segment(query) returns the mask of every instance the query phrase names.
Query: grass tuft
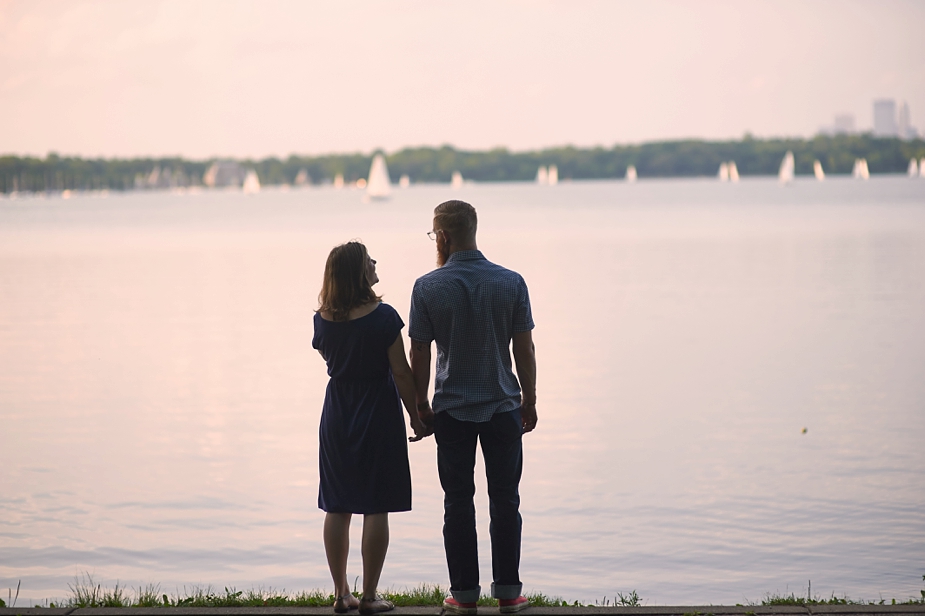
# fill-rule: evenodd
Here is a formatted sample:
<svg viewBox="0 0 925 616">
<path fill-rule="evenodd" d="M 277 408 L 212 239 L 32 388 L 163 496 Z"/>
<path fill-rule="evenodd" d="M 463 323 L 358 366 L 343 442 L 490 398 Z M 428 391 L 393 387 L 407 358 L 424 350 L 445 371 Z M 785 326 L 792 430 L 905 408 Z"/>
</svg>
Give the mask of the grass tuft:
<svg viewBox="0 0 925 616">
<path fill-rule="evenodd" d="M 211 586 L 185 586 L 172 595 L 162 592 L 159 584 L 151 584 L 128 591 L 117 582 L 111 590 L 95 582 L 88 572 L 69 583 L 70 597 L 63 602 L 57 602 L 58 607 L 273 607 L 329 607 L 335 602 L 333 594 L 319 590 L 304 591 L 294 594 L 281 590 L 259 588 L 242 591 L 232 587 L 224 587 L 222 591 L 217 591 Z M 749 603 L 748 606 L 864 605 L 886 604 L 887 600 L 867 601 L 832 595 L 826 598 L 813 594 L 809 583 L 804 597 L 792 593 L 788 594 L 767 594 L 760 604 Z M 438 585 L 422 584 L 418 587 L 386 590 L 380 594 L 400 607 L 421 606 L 440 606 L 450 591 Z M 574 601 L 570 603 L 557 596 L 550 596 L 535 592 L 526 594 L 532 605 L 538 607 L 600 607 L 619 606 L 634 607 L 642 605 L 642 600 L 634 589 L 626 594 L 619 592 L 612 598 L 604 597 L 589 604 Z M 899 602 L 892 598 L 891 604 L 925 604 L 925 588 L 919 598 Z M 483 594 L 477 603 L 481 606 L 498 606 L 497 600 Z M 16 603 L 9 591 L 11 608 Z M 8 605 L 0 599 L 0 607 Z M 684 616 L 704 616 L 699 613 Z M 360 594 L 355 587 L 354 594 Z"/>
<path fill-rule="evenodd" d="M 869 601 L 853 599 L 846 596 L 838 597 L 833 593 L 827 598 L 812 594 L 810 580 L 805 597 L 797 596 L 792 591 L 789 595 L 769 594 L 761 601 L 761 605 L 767 606 L 780 605 L 800 606 L 804 607 L 810 605 L 884 605 L 888 602 L 882 598 L 878 601 Z M 921 604 L 925 603 L 925 589 L 920 591 L 921 599 L 912 598 L 899 602 L 894 598 L 890 600 L 890 605 L 900 605 Z M 923 582 L 925 582 L 925 575 L 922 575 Z"/>
<path fill-rule="evenodd" d="M 89 607 L 327 607 L 332 605 L 335 598 L 333 594 L 318 590 L 304 591 L 294 594 L 281 590 L 259 588 L 242 591 L 232 587 L 224 587 L 222 591 L 217 591 L 211 586 L 185 586 L 173 594 L 163 593 L 159 584 L 151 584 L 128 591 L 117 583 L 111 590 L 95 582 L 89 573 L 84 573 L 69 584 L 70 597 L 57 605 L 64 607 L 84 608 Z M 422 606 L 441 606 L 449 591 L 438 585 L 422 584 L 414 588 L 388 589 L 379 594 L 399 607 Z M 535 592 L 526 594 L 532 605 L 538 607 L 582 607 L 586 605 L 576 601 L 569 603 L 560 597 Z M 619 593 L 612 599 L 605 598 L 588 605 L 599 606 L 619 605 L 628 606 L 641 606 L 641 600 L 635 590 L 627 594 Z M 499 604 L 496 599 L 483 594 L 478 601 L 479 606 L 495 607 Z M 360 593 L 354 588 L 355 595 Z"/>
</svg>

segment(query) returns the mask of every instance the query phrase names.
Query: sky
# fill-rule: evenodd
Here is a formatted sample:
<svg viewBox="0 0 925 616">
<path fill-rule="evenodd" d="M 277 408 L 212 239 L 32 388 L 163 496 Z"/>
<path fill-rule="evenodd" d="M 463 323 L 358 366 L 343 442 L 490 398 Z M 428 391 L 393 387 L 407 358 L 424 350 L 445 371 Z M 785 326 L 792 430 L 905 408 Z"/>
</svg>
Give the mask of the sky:
<svg viewBox="0 0 925 616">
<path fill-rule="evenodd" d="M 909 101 L 913 125 L 925 130 L 925 49 L 922 45 L 925 1 L 639 1 L 633 2 L 482 0 L 419 2 L 172 0 L 0 0 L 0 154 L 108 156 L 261 157 L 398 149 L 408 146 L 449 144 L 464 149 L 506 148 L 522 150 L 571 144 L 580 147 L 684 138 L 735 139 L 748 132 L 758 137 L 811 136 L 840 113 L 854 114 L 859 129 L 871 128 L 873 99 L 886 98 Z"/>
</svg>

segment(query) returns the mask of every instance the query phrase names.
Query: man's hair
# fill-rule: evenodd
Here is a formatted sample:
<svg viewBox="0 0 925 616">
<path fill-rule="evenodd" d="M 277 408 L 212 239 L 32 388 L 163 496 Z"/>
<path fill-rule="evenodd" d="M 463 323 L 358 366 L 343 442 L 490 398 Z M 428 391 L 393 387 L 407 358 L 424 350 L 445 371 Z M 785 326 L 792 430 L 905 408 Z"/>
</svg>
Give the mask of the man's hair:
<svg viewBox="0 0 925 616">
<path fill-rule="evenodd" d="M 475 239 L 477 228 L 477 217 L 475 208 L 466 202 L 459 200 L 449 200 L 438 205 L 434 211 L 434 225 L 450 236 L 452 240 L 458 243 L 465 243 Z"/>
<path fill-rule="evenodd" d="M 369 257 L 366 247 L 360 242 L 353 241 L 334 247 L 327 258 L 324 272 L 322 288 L 318 296 L 319 306 L 317 312 L 330 312 L 334 321 L 346 320 L 351 309 L 355 308 L 374 301 L 381 301 L 381 298 L 374 293 L 366 275 Z"/>
</svg>

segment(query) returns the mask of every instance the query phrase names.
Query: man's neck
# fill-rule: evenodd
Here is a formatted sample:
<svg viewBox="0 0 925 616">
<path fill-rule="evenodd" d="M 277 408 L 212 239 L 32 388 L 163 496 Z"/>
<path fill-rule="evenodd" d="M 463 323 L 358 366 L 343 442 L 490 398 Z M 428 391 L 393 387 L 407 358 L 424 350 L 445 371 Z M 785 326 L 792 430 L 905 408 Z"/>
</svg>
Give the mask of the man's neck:
<svg viewBox="0 0 925 616">
<path fill-rule="evenodd" d="M 471 243 L 459 246 L 451 245 L 448 254 L 448 257 L 457 252 L 467 251 L 478 250 L 476 243 Z"/>
</svg>

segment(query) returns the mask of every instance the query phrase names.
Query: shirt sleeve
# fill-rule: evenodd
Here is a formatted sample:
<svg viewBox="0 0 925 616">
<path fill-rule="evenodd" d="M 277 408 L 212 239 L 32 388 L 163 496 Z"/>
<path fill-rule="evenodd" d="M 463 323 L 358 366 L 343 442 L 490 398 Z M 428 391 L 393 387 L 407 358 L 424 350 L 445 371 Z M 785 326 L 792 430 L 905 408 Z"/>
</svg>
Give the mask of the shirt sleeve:
<svg viewBox="0 0 925 616">
<path fill-rule="evenodd" d="M 520 277 L 518 300 L 514 310 L 513 329 L 514 333 L 519 333 L 532 330 L 535 326 L 533 321 L 528 289 L 524 280 Z"/>
<path fill-rule="evenodd" d="M 313 324 L 314 332 L 311 344 L 313 349 L 320 350 L 321 340 L 321 335 L 319 329 L 319 320 L 320 316 L 316 312 L 313 318 Z"/>
<path fill-rule="evenodd" d="M 434 340 L 433 327 L 427 311 L 419 281 L 415 283 L 412 293 L 409 321 L 409 337 L 413 340 L 421 342 L 428 343 Z"/>
<path fill-rule="evenodd" d="M 382 330 L 384 338 L 383 343 L 386 348 L 390 347 L 395 341 L 404 327 L 404 323 L 396 310 L 388 304 L 384 304 L 382 308 L 388 311 Z"/>
</svg>

